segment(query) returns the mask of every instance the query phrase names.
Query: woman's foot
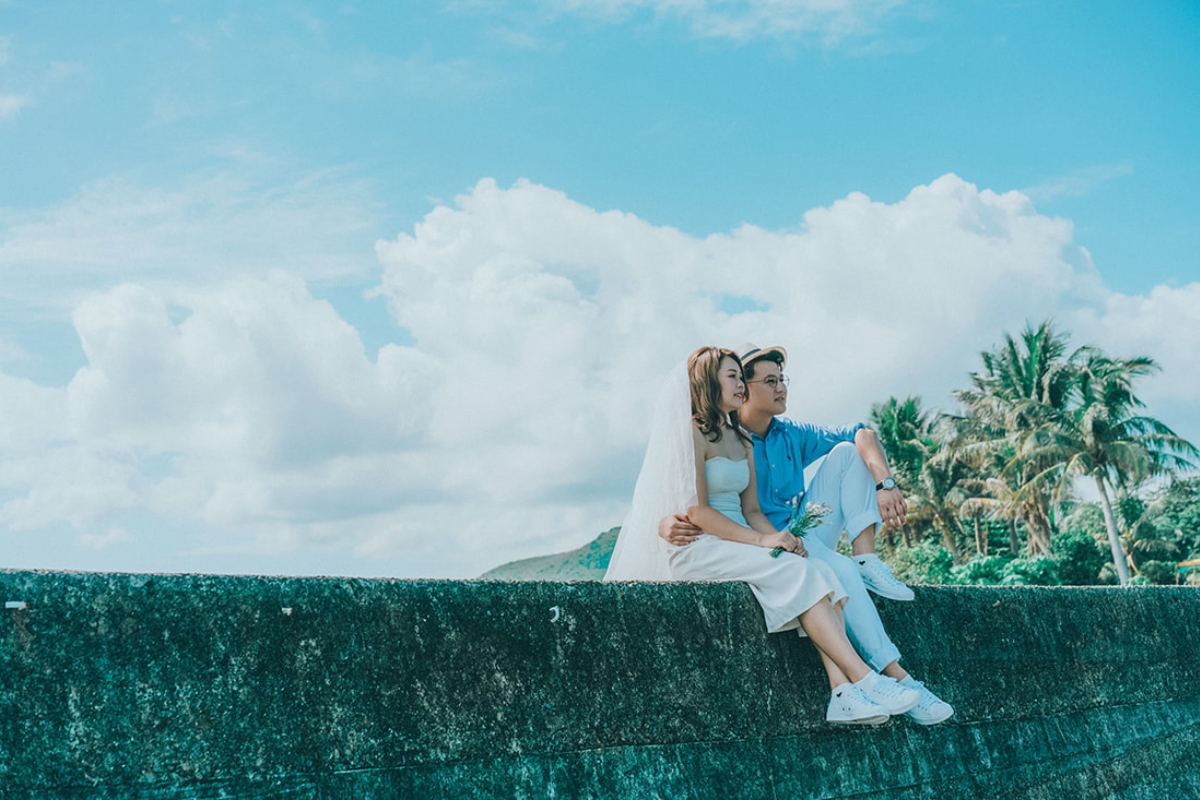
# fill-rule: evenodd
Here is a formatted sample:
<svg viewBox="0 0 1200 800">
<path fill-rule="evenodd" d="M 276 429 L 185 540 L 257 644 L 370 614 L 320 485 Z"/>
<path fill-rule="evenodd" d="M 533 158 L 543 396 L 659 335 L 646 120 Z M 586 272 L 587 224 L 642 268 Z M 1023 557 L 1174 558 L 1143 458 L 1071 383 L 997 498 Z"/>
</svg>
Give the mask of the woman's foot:
<svg viewBox="0 0 1200 800">
<path fill-rule="evenodd" d="M 921 696 L 917 690 L 901 686 L 898 682 L 893 679 L 870 671 L 865 677 L 853 685 L 857 687 L 865 694 L 868 699 L 884 708 L 889 715 L 897 715 L 907 712 L 919 704 Z"/>
<path fill-rule="evenodd" d="M 881 707 L 869 699 L 855 684 L 847 682 L 840 685 L 831 691 L 831 697 L 826 716 L 826 721 L 831 724 L 850 725 L 881 725 L 889 719 L 888 713 Z"/>
</svg>

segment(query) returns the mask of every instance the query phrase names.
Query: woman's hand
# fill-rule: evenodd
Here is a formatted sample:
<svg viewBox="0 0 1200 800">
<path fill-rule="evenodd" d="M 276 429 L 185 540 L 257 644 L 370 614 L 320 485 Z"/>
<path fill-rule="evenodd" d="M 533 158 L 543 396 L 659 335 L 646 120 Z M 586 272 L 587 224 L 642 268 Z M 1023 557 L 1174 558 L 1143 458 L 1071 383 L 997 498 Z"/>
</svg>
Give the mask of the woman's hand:
<svg viewBox="0 0 1200 800">
<path fill-rule="evenodd" d="M 762 541 L 762 546 L 768 549 L 773 549 L 780 546 L 784 551 L 796 554 L 803 557 L 807 557 L 807 551 L 801 539 L 788 532 L 778 532 L 765 536 Z"/>
</svg>

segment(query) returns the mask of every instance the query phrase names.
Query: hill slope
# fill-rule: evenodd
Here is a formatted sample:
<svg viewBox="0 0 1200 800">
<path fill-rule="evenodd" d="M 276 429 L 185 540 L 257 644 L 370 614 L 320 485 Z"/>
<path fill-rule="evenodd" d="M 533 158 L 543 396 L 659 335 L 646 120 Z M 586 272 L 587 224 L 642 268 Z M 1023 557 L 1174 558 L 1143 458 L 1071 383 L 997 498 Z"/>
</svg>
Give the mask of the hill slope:
<svg viewBox="0 0 1200 800">
<path fill-rule="evenodd" d="M 479 576 L 485 580 L 543 580 L 558 581 L 601 580 L 607 568 L 620 528 L 619 526 L 599 534 L 595 539 L 579 548 L 571 551 L 519 560 L 501 565 Z"/>
</svg>

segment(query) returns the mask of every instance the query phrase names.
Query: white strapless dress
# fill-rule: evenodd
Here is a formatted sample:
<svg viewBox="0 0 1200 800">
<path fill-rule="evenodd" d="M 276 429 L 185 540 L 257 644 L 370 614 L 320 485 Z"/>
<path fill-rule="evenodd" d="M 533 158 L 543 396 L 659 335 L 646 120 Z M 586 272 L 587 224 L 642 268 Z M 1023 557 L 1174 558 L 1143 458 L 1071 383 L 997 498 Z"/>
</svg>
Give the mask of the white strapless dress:
<svg viewBox="0 0 1200 800">
<path fill-rule="evenodd" d="M 730 541 L 705 533 L 690 545 L 670 548 L 670 569 L 674 579 L 686 581 L 744 581 L 748 584 L 762 607 L 768 631 L 772 633 L 800 628 L 798 616 L 827 596 L 835 604 L 848 596 L 830 567 L 823 562 L 785 552 L 773 559 L 768 548 Z M 734 461 L 723 457 L 715 457 L 704 462 L 710 506 L 742 525 L 747 525 L 741 510 L 740 494 L 749 484 L 750 471 L 747 460 Z"/>
</svg>

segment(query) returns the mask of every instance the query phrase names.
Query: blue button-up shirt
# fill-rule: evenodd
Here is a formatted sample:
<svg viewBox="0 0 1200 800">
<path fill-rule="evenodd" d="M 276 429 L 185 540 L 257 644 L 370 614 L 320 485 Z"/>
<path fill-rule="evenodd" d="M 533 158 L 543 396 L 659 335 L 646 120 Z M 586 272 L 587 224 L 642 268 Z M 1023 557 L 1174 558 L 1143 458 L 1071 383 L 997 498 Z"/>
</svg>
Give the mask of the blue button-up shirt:
<svg viewBox="0 0 1200 800">
<path fill-rule="evenodd" d="M 821 427 L 778 417 L 772 419 L 764 437 L 751 433 L 755 463 L 758 495 L 762 511 L 776 529 L 783 530 L 791 519 L 793 511 L 792 500 L 804 494 L 805 488 L 804 470 L 809 465 L 830 452 L 834 446 L 842 442 L 854 442 L 856 432 L 864 427 L 862 423 L 844 427 Z"/>
</svg>

